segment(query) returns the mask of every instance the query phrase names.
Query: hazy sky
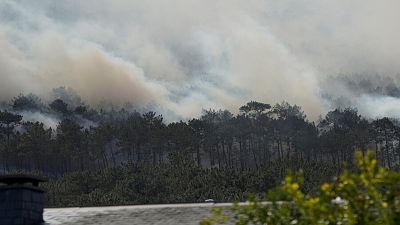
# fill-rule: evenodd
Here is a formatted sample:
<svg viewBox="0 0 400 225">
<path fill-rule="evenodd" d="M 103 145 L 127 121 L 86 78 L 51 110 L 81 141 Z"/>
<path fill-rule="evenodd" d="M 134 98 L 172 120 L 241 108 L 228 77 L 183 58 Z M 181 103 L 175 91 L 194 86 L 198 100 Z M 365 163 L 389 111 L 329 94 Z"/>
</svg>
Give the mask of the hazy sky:
<svg viewBox="0 0 400 225">
<path fill-rule="evenodd" d="M 8 99 L 20 93 L 32 92 L 46 98 L 52 89 L 59 86 L 66 86 L 75 89 L 85 101 L 93 104 L 103 100 L 121 104 L 128 101 L 141 106 L 155 106 L 162 111 L 169 112 L 170 119 L 183 118 L 200 115 L 202 108 L 224 108 L 234 111 L 241 105 L 251 100 L 274 103 L 284 100 L 301 105 L 312 120 L 331 108 L 333 104 L 320 96 L 324 94 L 348 98 L 364 113 L 371 116 L 382 115 L 400 115 L 399 99 L 394 97 L 378 96 L 367 93 L 356 95 L 346 87 L 338 85 L 332 87 L 325 78 L 342 74 L 379 74 L 393 78 L 394 83 L 399 84 L 400 60 L 400 1 L 396 0 L 240 0 L 64 0 L 0 0 L 0 99 Z M 369 103 L 381 106 L 376 112 L 369 109 Z"/>
</svg>

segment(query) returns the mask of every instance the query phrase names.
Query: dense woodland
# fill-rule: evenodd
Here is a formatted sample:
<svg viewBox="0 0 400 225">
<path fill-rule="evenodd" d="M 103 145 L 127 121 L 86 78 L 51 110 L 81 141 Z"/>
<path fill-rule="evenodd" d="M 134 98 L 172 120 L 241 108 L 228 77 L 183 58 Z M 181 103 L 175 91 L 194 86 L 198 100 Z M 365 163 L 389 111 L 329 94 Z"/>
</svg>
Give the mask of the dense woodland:
<svg viewBox="0 0 400 225">
<path fill-rule="evenodd" d="M 300 106 L 294 105 L 284 102 L 273 105 L 252 101 L 240 107 L 237 116 L 226 110 L 204 110 L 201 117 L 179 122 L 165 123 L 162 116 L 152 111 L 141 113 L 123 108 L 117 109 L 94 109 L 82 102 L 60 97 L 46 104 L 37 95 L 18 95 L 11 101 L 4 104 L 0 113 L 0 173 L 11 173 L 17 171 L 32 171 L 53 178 L 45 187 L 49 190 L 48 199 L 49 206 L 98 205 L 187 202 L 200 202 L 210 197 L 220 201 L 244 200 L 246 192 L 260 193 L 278 184 L 289 169 L 296 170 L 303 169 L 305 173 L 307 191 L 312 191 L 314 185 L 330 178 L 341 172 L 344 166 L 352 167 L 354 151 L 364 152 L 368 149 L 374 149 L 380 166 L 395 170 L 400 162 L 400 125 L 396 119 L 388 118 L 369 119 L 359 115 L 356 109 L 349 108 L 332 110 L 315 122 L 309 121 Z M 48 127 L 39 120 L 45 120 L 47 116 L 58 119 L 59 123 L 54 127 Z M 27 121 L 23 115 L 37 115 L 39 121 Z"/>
</svg>

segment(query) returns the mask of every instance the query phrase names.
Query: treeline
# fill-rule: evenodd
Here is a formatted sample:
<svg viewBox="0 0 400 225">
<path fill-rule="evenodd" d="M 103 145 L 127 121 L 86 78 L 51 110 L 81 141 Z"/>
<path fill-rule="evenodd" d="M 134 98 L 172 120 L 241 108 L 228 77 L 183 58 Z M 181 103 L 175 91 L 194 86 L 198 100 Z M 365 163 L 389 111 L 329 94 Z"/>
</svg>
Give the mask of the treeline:
<svg viewBox="0 0 400 225">
<path fill-rule="evenodd" d="M 207 197 L 223 201 L 242 200 L 247 192 L 260 193 L 273 186 L 277 185 L 289 169 L 294 170 L 301 169 L 305 170 L 307 191 L 311 191 L 320 182 L 329 179 L 342 171 L 344 164 L 352 168 L 354 151 L 364 152 L 368 149 L 374 149 L 379 165 L 396 170 L 400 162 L 400 125 L 397 120 L 389 118 L 367 119 L 358 114 L 356 109 L 336 109 L 327 113 L 316 122 L 310 122 L 300 107 L 284 102 L 273 105 L 252 101 L 241 107 L 239 113 L 235 115 L 226 110 L 205 110 L 201 117 L 179 122 L 165 123 L 162 116 L 152 111 L 141 113 L 125 109 L 94 109 L 78 101 L 70 101 L 66 98 L 57 98 L 46 104 L 34 95 L 20 95 L 4 106 L 0 113 L 0 173 L 23 171 L 39 173 L 54 178 L 47 185 L 49 206 L 97 205 L 183 202 L 198 202 Z M 53 126 L 47 126 L 49 120 L 58 122 Z"/>
<path fill-rule="evenodd" d="M 289 104 L 285 102 L 273 105 L 252 101 L 241 107 L 239 114 L 235 115 L 226 110 L 205 110 L 200 118 L 165 124 L 162 116 L 150 111 L 142 114 L 125 110 L 112 111 L 94 110 L 85 105 L 79 105 L 72 109 L 62 99 L 57 99 L 50 103 L 47 109 L 61 119 L 54 129 L 36 121 L 25 121 L 21 115 L 38 110 L 43 113 L 43 106 L 38 106 L 38 100 L 30 96 L 20 95 L 10 103 L 12 111 L 0 111 L 0 149 L 1 155 L 0 164 L 4 172 L 18 169 L 31 171 L 36 170 L 51 174 L 61 174 L 74 171 L 99 170 L 127 163 L 156 165 L 166 163 L 177 165 L 181 164 L 185 158 L 190 158 L 198 167 L 213 168 L 258 169 L 275 161 L 300 161 L 304 162 L 319 161 L 333 166 L 338 169 L 345 163 L 351 164 L 355 150 L 375 149 L 379 163 L 389 168 L 397 166 L 400 160 L 400 126 L 396 120 L 388 118 L 368 120 L 357 113 L 355 109 L 337 109 L 330 112 L 316 124 L 307 120 L 306 116 L 299 106 Z"/>
</svg>

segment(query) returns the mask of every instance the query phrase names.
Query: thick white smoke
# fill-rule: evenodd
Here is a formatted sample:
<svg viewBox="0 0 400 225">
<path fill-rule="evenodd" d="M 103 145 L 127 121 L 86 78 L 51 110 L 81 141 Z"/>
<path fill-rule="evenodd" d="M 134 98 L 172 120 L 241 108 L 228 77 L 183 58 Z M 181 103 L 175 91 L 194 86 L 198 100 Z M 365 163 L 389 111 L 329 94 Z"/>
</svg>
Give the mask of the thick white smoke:
<svg viewBox="0 0 400 225">
<path fill-rule="evenodd" d="M 21 111 L 23 112 L 18 112 L 16 113 L 22 116 L 23 116 L 23 121 L 38 121 L 42 123 L 43 123 L 44 127 L 47 128 L 51 128 L 55 130 L 60 121 L 60 119 L 51 114 L 48 114 L 39 112 Z"/>
<path fill-rule="evenodd" d="M 380 118 L 385 116 L 395 118 L 399 118 L 400 116 L 400 98 L 396 98 L 388 96 L 380 96 L 366 95 L 362 95 L 362 97 L 358 100 L 360 100 L 356 106 L 359 110 L 362 113 L 366 116 L 372 118 Z"/>
<path fill-rule="evenodd" d="M 199 115 L 202 108 L 226 108 L 233 111 L 249 100 L 254 100 L 272 103 L 286 100 L 294 104 L 302 105 L 306 113 L 313 119 L 331 107 L 332 103 L 321 97 L 330 86 L 323 85 L 326 77 L 340 73 L 351 74 L 364 72 L 385 74 L 398 81 L 399 77 L 391 75 L 400 71 L 400 64 L 396 62 L 400 57 L 400 31 L 398 27 L 400 2 L 396 0 L 352 0 L 325 1 L 313 0 L 247 0 L 173 0 L 169 1 L 157 0 L 61 0 L 57 1 L 45 0 L 0 0 L 0 96 L 4 100 L 22 93 L 32 92 L 51 99 L 51 89 L 61 86 L 72 87 L 81 95 L 84 102 L 95 104 L 102 101 L 111 101 L 116 104 L 128 102 L 145 107 L 155 106 L 171 120 Z M 373 98 L 360 98 L 357 102 L 368 101 L 378 104 Z M 345 94 L 348 90 L 343 90 L 343 98 L 350 98 L 355 96 Z"/>
</svg>

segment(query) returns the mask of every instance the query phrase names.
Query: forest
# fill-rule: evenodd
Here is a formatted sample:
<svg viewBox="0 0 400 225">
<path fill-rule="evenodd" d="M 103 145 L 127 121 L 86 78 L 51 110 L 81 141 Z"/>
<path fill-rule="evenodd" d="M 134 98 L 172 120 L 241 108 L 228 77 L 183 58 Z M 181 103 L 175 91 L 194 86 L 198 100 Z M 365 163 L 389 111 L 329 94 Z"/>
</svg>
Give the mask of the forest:
<svg viewBox="0 0 400 225">
<path fill-rule="evenodd" d="M 1 105 L 0 118 L 0 173 L 33 173 L 48 177 L 50 181 L 44 185 L 48 192 L 47 206 L 83 206 L 158 203 L 201 202 L 209 198 L 224 202 L 244 200 L 247 193 L 261 193 L 280 184 L 288 170 L 303 170 L 305 179 L 303 188 L 305 192 L 313 192 L 318 185 L 341 173 L 345 168 L 354 168 L 353 156 L 358 150 L 364 155 L 369 148 L 374 151 L 379 166 L 396 171 L 400 162 L 400 122 L 394 118 L 364 118 L 355 108 L 333 109 L 316 121 L 310 121 L 299 106 L 284 102 L 273 104 L 251 101 L 240 107 L 237 115 L 225 110 L 204 109 L 200 117 L 177 122 L 165 122 L 163 116 L 153 111 L 141 112 L 125 108 L 94 108 L 84 103 L 76 96 L 60 96 L 47 103 L 34 94 L 22 94 Z M 50 126 L 48 120 L 58 121 Z M 58 90 L 66 92 L 65 87 Z"/>
</svg>

